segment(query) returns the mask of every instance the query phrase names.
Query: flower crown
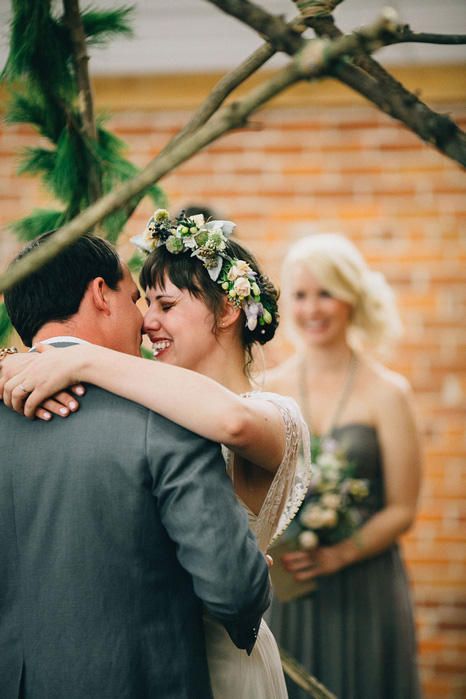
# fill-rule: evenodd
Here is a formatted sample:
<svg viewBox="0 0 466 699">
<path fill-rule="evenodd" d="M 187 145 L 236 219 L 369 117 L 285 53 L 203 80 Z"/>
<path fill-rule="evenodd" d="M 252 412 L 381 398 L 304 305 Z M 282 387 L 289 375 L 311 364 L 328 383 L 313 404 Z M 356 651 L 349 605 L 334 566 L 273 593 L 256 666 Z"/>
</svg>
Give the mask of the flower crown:
<svg viewBox="0 0 466 699">
<path fill-rule="evenodd" d="M 168 212 L 164 209 L 157 209 L 149 220 L 143 233 L 131 238 L 130 242 L 148 253 L 164 244 L 170 253 L 175 254 L 190 252 L 192 257 L 199 257 L 212 280 L 217 282 L 228 295 L 235 308 L 242 308 L 246 316 L 246 324 L 250 331 L 255 330 L 257 324 L 263 325 L 272 323 L 272 314 L 261 299 L 261 295 L 265 289 L 264 281 L 245 261 L 232 258 L 225 253 L 227 241 L 236 225 L 231 221 L 216 220 L 205 222 L 202 214 L 186 217 L 183 211 L 174 221 L 170 221 Z"/>
</svg>

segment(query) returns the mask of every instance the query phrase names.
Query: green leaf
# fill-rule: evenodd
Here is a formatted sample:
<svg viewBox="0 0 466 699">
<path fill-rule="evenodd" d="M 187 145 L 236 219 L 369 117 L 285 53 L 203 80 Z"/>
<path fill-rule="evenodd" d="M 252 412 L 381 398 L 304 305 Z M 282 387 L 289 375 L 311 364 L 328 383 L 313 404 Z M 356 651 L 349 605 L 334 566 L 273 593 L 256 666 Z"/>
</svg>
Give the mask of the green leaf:
<svg viewBox="0 0 466 699">
<path fill-rule="evenodd" d="M 141 353 L 143 358 L 154 360 L 154 356 L 152 351 L 143 346 L 141 346 Z"/>
<path fill-rule="evenodd" d="M 127 262 L 127 264 L 132 274 L 138 274 L 141 268 L 144 261 L 144 258 L 140 252 L 136 251 Z"/>
<path fill-rule="evenodd" d="M 10 343 L 14 333 L 14 330 L 9 319 L 4 302 L 0 302 L 0 345 L 4 347 L 8 346 Z"/>
</svg>

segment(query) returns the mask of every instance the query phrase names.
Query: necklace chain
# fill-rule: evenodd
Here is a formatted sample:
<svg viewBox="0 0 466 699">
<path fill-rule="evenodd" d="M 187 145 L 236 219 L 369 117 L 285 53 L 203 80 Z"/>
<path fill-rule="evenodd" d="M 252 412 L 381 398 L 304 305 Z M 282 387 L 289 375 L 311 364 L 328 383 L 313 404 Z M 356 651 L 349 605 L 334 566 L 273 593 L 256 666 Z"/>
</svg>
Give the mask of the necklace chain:
<svg viewBox="0 0 466 699">
<path fill-rule="evenodd" d="M 351 357 L 344 384 L 341 391 L 329 429 L 321 436 L 324 437 L 331 433 L 340 418 L 354 383 L 355 376 L 359 365 L 359 360 L 357 355 L 351 350 Z M 305 360 L 303 356 L 300 366 L 300 392 L 301 406 L 311 435 L 312 437 L 312 429 L 310 415 L 309 404 L 307 392 L 307 381 Z"/>
</svg>

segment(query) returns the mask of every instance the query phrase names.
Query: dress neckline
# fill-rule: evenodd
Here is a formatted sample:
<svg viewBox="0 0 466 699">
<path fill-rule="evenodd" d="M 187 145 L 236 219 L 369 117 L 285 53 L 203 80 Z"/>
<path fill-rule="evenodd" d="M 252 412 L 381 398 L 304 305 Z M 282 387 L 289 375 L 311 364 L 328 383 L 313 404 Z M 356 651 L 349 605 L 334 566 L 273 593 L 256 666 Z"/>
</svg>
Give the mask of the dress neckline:
<svg viewBox="0 0 466 699">
<path fill-rule="evenodd" d="M 331 420 L 329 428 L 319 437 L 321 440 L 327 438 L 336 428 L 354 384 L 355 377 L 359 366 L 359 359 L 355 352 L 351 349 L 351 354 L 350 361 L 343 386 L 339 395 L 335 410 Z M 308 426 L 310 436 L 318 436 L 313 434 L 312 429 L 307 391 L 307 381 L 305 359 L 303 357 L 300 363 L 300 383 L 299 390 L 303 415 Z"/>
</svg>

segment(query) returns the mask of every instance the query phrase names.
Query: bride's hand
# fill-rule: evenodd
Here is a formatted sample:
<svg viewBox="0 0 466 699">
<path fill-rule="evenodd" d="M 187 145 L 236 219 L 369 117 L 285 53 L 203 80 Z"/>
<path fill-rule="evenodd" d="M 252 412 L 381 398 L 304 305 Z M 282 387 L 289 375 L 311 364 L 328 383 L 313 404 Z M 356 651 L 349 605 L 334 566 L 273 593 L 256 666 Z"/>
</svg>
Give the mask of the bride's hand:
<svg viewBox="0 0 466 699">
<path fill-rule="evenodd" d="M 1 363 L 5 365 L 0 374 L 0 394 L 6 406 L 32 419 L 36 416 L 44 420 L 50 420 L 53 414 L 65 417 L 78 409 L 79 405 L 75 397 L 63 389 L 71 386 L 70 390 L 76 395 L 81 396 L 85 393 L 85 388 L 74 380 L 74 364 L 69 361 L 64 361 L 63 353 L 69 348 L 63 348 L 57 353 L 51 345 L 45 345 L 37 344 L 37 353 L 10 355 Z M 17 357 L 21 358 L 18 362 Z"/>
</svg>

